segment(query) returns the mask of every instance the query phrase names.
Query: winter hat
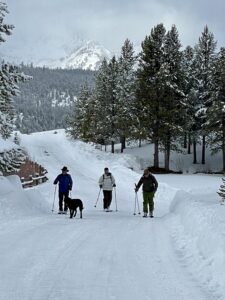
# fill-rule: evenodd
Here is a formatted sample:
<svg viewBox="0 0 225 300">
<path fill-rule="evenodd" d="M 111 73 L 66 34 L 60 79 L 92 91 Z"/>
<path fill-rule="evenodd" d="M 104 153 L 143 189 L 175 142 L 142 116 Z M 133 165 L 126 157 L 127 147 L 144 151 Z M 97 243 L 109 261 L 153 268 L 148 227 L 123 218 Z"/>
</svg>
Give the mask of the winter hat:
<svg viewBox="0 0 225 300">
<path fill-rule="evenodd" d="M 64 171 L 69 172 L 69 171 L 65 165 L 61 170 Z"/>
</svg>

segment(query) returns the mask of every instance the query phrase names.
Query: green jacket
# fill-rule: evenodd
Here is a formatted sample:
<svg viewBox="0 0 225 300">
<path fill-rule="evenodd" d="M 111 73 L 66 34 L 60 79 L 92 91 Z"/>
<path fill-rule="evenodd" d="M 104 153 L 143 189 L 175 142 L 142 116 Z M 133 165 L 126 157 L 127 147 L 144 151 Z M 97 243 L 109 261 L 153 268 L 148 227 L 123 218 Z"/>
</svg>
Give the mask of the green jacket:
<svg viewBox="0 0 225 300">
<path fill-rule="evenodd" d="M 158 183 L 155 177 L 151 174 L 149 174 L 148 177 L 146 177 L 143 175 L 140 179 L 138 183 L 136 189 L 137 187 L 137 191 L 139 189 L 142 184 L 143 184 L 143 188 L 142 186 L 144 192 L 156 192 L 156 191 L 158 187 Z"/>
</svg>

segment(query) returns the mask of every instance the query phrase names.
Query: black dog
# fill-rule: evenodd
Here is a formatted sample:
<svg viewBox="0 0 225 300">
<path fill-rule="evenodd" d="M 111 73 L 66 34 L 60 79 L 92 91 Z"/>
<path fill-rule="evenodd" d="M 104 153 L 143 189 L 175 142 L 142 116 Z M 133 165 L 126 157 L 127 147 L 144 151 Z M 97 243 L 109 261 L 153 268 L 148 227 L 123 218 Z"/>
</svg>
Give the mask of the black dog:
<svg viewBox="0 0 225 300">
<path fill-rule="evenodd" d="M 82 218 L 82 211 L 84 207 L 83 208 L 83 204 L 81 200 L 79 199 L 72 199 L 68 197 L 64 199 L 65 204 L 67 205 L 70 211 L 70 218 L 71 218 L 75 217 L 77 212 L 77 208 L 79 208 L 80 212 L 80 218 Z"/>
</svg>

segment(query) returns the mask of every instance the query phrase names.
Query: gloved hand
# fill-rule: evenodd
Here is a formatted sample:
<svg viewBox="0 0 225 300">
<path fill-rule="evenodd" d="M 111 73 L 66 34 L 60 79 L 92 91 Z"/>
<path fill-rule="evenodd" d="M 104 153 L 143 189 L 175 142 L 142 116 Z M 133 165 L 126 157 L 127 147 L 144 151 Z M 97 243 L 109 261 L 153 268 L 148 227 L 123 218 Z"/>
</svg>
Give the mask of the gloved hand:
<svg viewBox="0 0 225 300">
<path fill-rule="evenodd" d="M 72 191 L 72 187 L 69 187 L 69 191 Z"/>
<path fill-rule="evenodd" d="M 113 187 L 116 187 L 116 184 L 113 184 Z"/>
<path fill-rule="evenodd" d="M 99 185 L 100 189 L 104 186 L 103 185 Z"/>
<path fill-rule="evenodd" d="M 138 188 L 136 186 L 135 190 L 136 194 L 138 192 Z"/>
</svg>

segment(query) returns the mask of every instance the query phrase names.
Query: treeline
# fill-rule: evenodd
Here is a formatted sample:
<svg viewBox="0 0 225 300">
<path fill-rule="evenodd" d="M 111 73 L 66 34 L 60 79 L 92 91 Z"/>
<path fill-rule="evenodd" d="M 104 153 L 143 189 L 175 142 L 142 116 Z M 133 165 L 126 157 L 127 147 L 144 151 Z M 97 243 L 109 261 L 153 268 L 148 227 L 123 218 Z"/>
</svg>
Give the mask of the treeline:
<svg viewBox="0 0 225 300">
<path fill-rule="evenodd" d="M 31 75 L 33 79 L 27 84 L 19 84 L 20 94 L 14 99 L 17 116 L 15 123 L 17 129 L 23 133 L 28 133 L 40 131 L 51 130 L 66 127 L 65 120 L 68 114 L 70 113 L 72 104 L 78 95 L 81 84 L 87 82 L 91 87 L 93 84 L 94 72 L 92 71 L 79 70 L 51 69 L 44 67 L 33 67 L 32 65 L 26 66 L 22 64 L 19 68 L 20 72 Z"/>
<path fill-rule="evenodd" d="M 103 61 L 95 79 L 95 84 L 93 88 L 85 84 L 82 88 L 80 94 L 75 103 L 73 113 L 68 122 L 68 132 L 72 137 L 105 145 L 111 144 L 111 151 L 114 152 L 114 146 L 115 142 L 121 141 L 121 151 L 123 151 L 127 140 L 143 140 L 150 140 L 154 145 L 154 167 L 159 167 L 159 151 L 164 151 L 165 169 L 169 171 L 170 156 L 171 150 L 179 151 L 183 147 L 187 148 L 188 153 L 193 153 L 193 163 L 205 163 L 205 148 L 209 144 L 212 152 L 223 151 L 223 171 L 225 171 L 225 62 L 225 48 L 221 48 L 219 52 L 216 52 L 216 41 L 206 25 L 195 47 L 188 46 L 182 51 L 177 29 L 174 24 L 167 32 L 163 24 L 157 24 L 141 44 L 142 50 L 139 55 L 135 56 L 132 43 L 127 39 L 122 48 L 120 58 L 113 57 L 110 62 Z M 201 159 L 197 157 L 196 145 L 200 142 L 202 149 Z"/>
</svg>

